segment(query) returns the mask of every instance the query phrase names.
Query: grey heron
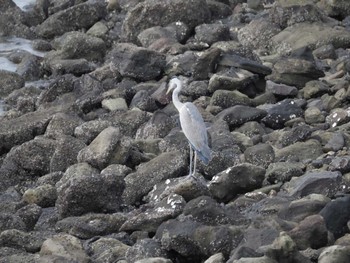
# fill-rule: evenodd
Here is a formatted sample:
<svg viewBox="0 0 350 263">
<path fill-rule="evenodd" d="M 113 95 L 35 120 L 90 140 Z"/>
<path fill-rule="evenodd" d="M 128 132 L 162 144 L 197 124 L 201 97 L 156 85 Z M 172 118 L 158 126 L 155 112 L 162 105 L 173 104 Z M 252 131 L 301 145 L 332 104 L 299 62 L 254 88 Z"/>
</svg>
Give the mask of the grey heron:
<svg viewBox="0 0 350 263">
<path fill-rule="evenodd" d="M 193 103 L 189 102 L 184 103 L 180 102 L 179 98 L 179 94 L 182 88 L 182 81 L 178 78 L 172 78 L 169 83 L 169 86 L 167 92 L 168 93 L 173 90 L 172 96 L 172 100 L 174 105 L 179 112 L 179 116 L 181 128 L 186 137 L 189 142 L 190 148 L 190 165 L 189 176 L 193 176 L 196 171 L 196 165 L 197 155 L 203 163 L 207 165 L 211 158 L 211 150 L 208 145 L 208 141 L 206 127 L 203 119 L 198 109 Z M 194 160 L 193 157 L 193 151 L 194 153 Z M 192 168 L 192 163 L 193 165 L 193 171 Z"/>
</svg>

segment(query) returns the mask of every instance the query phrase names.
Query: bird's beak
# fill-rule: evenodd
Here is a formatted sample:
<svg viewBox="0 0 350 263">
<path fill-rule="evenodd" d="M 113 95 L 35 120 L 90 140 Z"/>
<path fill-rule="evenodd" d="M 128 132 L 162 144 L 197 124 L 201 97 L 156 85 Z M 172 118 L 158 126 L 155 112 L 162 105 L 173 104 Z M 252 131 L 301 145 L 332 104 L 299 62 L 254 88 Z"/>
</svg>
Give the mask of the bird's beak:
<svg viewBox="0 0 350 263">
<path fill-rule="evenodd" d="M 169 94 L 173 89 L 173 84 L 169 86 L 167 90 L 166 94 Z"/>
</svg>

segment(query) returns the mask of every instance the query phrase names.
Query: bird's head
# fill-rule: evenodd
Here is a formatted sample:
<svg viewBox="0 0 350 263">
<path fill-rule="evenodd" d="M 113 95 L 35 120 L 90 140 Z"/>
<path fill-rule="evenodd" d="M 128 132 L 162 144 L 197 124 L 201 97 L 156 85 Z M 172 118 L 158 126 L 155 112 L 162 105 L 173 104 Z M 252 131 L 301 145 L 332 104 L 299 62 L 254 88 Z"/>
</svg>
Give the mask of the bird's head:
<svg viewBox="0 0 350 263">
<path fill-rule="evenodd" d="M 169 93 L 176 88 L 180 88 L 181 90 L 182 84 L 182 83 L 180 79 L 176 77 L 174 78 L 172 78 L 169 82 L 168 89 L 166 93 L 167 94 Z"/>
</svg>

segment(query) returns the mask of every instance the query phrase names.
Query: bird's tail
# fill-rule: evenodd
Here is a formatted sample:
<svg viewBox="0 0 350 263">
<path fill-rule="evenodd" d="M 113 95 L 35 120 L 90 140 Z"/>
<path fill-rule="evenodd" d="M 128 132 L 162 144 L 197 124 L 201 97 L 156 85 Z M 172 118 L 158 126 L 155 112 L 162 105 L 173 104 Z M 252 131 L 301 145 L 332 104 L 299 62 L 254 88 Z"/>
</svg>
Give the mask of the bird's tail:
<svg viewBox="0 0 350 263">
<path fill-rule="evenodd" d="M 197 151 L 198 156 L 201 161 L 205 164 L 207 165 L 211 159 L 211 150 L 207 145 L 200 150 L 202 151 Z"/>
</svg>

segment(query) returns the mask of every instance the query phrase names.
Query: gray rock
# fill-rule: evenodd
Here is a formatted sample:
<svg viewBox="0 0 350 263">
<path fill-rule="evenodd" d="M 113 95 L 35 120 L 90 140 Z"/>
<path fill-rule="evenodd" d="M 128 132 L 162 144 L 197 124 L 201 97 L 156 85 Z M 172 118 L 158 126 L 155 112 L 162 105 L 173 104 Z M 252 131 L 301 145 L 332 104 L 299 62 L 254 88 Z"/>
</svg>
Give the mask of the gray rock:
<svg viewBox="0 0 350 263">
<path fill-rule="evenodd" d="M 39 206 L 35 204 L 30 204 L 21 208 L 16 211 L 16 215 L 17 215 L 22 219 L 26 226 L 26 230 L 29 231 L 34 229 L 34 227 L 42 212 L 42 208 Z"/>
<path fill-rule="evenodd" d="M 39 231 L 50 231 L 54 232 L 55 230 L 55 225 L 56 223 L 59 219 L 59 215 L 57 210 L 56 207 L 52 207 L 48 208 L 44 208 L 43 207 L 42 212 L 34 228 L 34 230 Z"/>
<path fill-rule="evenodd" d="M 209 0 L 208 2 L 207 0 L 208 7 L 210 11 L 212 21 L 213 20 L 215 20 L 224 18 L 229 17 L 232 13 L 232 11 L 229 5 L 229 2 L 227 1 L 215 1 Z"/>
<path fill-rule="evenodd" d="M 128 155 L 129 148 L 127 144 L 123 145 L 121 141 L 121 135 L 119 129 L 112 127 L 108 127 L 101 132 L 89 145 L 80 151 L 77 158 L 79 162 L 86 162 L 95 167 L 102 169 L 111 164 L 123 164 L 125 161 Z"/>
<path fill-rule="evenodd" d="M 277 149 L 275 152 L 276 156 L 275 160 L 278 161 L 295 161 L 312 160 L 316 159 L 323 154 L 322 146 L 321 145 L 318 141 L 313 139 L 310 139 L 304 142 L 297 142 L 281 149 Z"/>
<path fill-rule="evenodd" d="M 313 128 L 307 125 L 299 124 L 289 130 L 282 132 L 281 137 L 279 138 L 277 143 L 283 147 L 285 147 L 293 144 L 300 141 L 305 141 L 310 138 L 312 134 Z"/>
<path fill-rule="evenodd" d="M 123 77 L 129 77 L 145 81 L 154 79 L 159 76 L 164 69 L 166 64 L 165 57 L 164 55 L 160 53 L 153 50 L 135 46 L 131 44 L 125 43 L 121 43 L 119 44 L 115 44 L 113 48 L 107 55 L 107 63 L 110 62 L 114 65 Z"/>
<path fill-rule="evenodd" d="M 160 2 L 152 0 L 151 1 L 143 2 L 137 5 L 127 13 L 127 15 L 123 24 L 123 32 L 128 40 L 135 40 L 136 36 L 143 30 L 155 26 L 165 26 L 173 22 L 181 21 L 187 25 L 191 29 L 207 20 L 210 16 L 210 12 L 206 1 L 201 0 L 197 0 L 190 2 L 182 0 L 178 0 L 170 2 Z M 188 12 L 194 15 L 187 16 Z"/>
<path fill-rule="evenodd" d="M 318 259 L 318 263 L 345 263 L 349 261 L 350 259 L 350 251 L 348 246 L 344 246 L 334 245 L 326 248 L 322 251 Z"/>
<path fill-rule="evenodd" d="M 184 173 L 187 163 L 184 158 L 184 155 L 179 152 L 167 152 L 169 153 L 164 153 L 156 157 L 150 161 L 139 166 L 136 172 L 130 174 L 125 177 L 125 190 L 123 194 L 123 199 L 125 203 L 129 204 L 133 204 L 138 201 L 152 189 L 154 185 L 164 180 L 178 176 Z"/>
<path fill-rule="evenodd" d="M 285 220 L 296 222 L 300 222 L 307 217 L 312 215 L 317 214 L 325 207 L 328 202 L 330 202 L 330 198 L 319 194 L 312 194 L 290 202 L 288 206 L 283 207 L 278 213 L 279 217 Z"/>
<path fill-rule="evenodd" d="M 57 192 L 55 187 L 46 183 L 35 188 L 29 189 L 24 192 L 23 196 L 23 200 L 30 204 L 36 204 L 41 207 L 49 207 L 54 206 L 57 198 Z"/>
<path fill-rule="evenodd" d="M 120 129 L 121 134 L 131 137 L 135 136 L 136 133 L 139 127 L 148 121 L 150 117 L 147 113 L 148 112 L 137 110 L 129 110 L 129 111 L 121 113 L 115 113 L 112 117 L 107 119 L 107 120 L 111 121 L 113 126 L 114 126 Z"/>
<path fill-rule="evenodd" d="M 210 78 L 209 82 L 208 91 L 210 92 L 214 92 L 219 89 L 228 90 L 242 90 L 246 87 L 253 83 L 257 78 L 257 75 L 254 74 L 249 71 L 245 70 L 246 69 L 235 68 L 231 68 L 226 72 L 213 74 Z"/>
<path fill-rule="evenodd" d="M 55 76 L 67 74 L 73 74 L 76 76 L 80 76 L 86 73 L 92 72 L 92 71 L 96 69 L 96 65 L 90 62 L 85 59 L 47 59 L 48 62 L 46 63 L 45 67 Z"/>
<path fill-rule="evenodd" d="M 237 195 L 241 193 L 245 193 L 253 190 L 257 188 L 261 187 L 264 177 L 265 173 L 265 169 L 261 167 L 246 163 L 244 163 L 231 167 L 230 167 L 213 177 L 209 185 L 209 189 L 213 196 L 218 199 L 228 201 Z"/>
<path fill-rule="evenodd" d="M 303 250 L 309 247 L 316 249 L 326 246 L 328 242 L 328 234 L 325 222 L 322 216 L 318 215 L 314 215 L 307 217 L 299 223 L 299 225 L 287 233 L 292 238 L 296 245 L 299 250 Z"/>
<path fill-rule="evenodd" d="M 127 250 L 126 254 L 126 258 L 127 262 L 136 262 L 137 260 L 141 260 L 146 258 L 155 257 L 161 257 L 168 258 L 168 252 L 161 246 L 160 242 L 157 241 L 153 239 L 147 238 L 140 240 Z"/>
<path fill-rule="evenodd" d="M 219 106 L 224 109 L 235 106 L 236 105 L 240 105 L 251 106 L 251 100 L 249 97 L 242 93 L 236 90 L 232 91 L 224 90 L 216 90 L 211 97 L 210 101 L 210 105 L 217 106 Z"/>
<path fill-rule="evenodd" d="M 195 39 L 198 41 L 206 43 L 209 45 L 211 45 L 216 42 L 221 41 L 229 40 L 229 28 L 227 25 L 223 24 L 202 24 L 195 27 Z"/>
<path fill-rule="evenodd" d="M 333 126 L 333 128 L 339 125 L 349 122 L 350 118 L 347 113 L 347 109 L 335 108 L 337 109 L 332 109 L 331 113 L 327 116 L 326 117 L 326 123 L 329 123 L 332 128 Z"/>
<path fill-rule="evenodd" d="M 1 232 L 0 237 L 0 244 L 1 246 L 5 246 L 23 249 L 28 252 L 34 253 L 39 251 L 45 240 L 53 235 L 53 233 L 49 232 L 44 232 L 40 231 L 40 232 L 35 231 L 29 232 L 25 232 L 15 229 L 9 229 L 11 230 L 6 230 Z"/>
<path fill-rule="evenodd" d="M 169 75 L 180 75 L 187 76 L 187 77 L 191 76 L 194 63 L 198 58 L 198 57 L 194 51 L 186 51 L 182 54 L 180 54 L 173 57 L 168 60 L 167 61 L 165 69 L 165 73 Z"/>
<path fill-rule="evenodd" d="M 90 244 L 90 249 L 88 250 L 92 253 L 91 257 L 95 263 L 111 263 L 119 261 L 121 261 L 120 258 L 125 258 L 126 252 L 129 247 L 129 246 L 116 239 L 112 238 L 104 237 L 102 237 Z"/>
<path fill-rule="evenodd" d="M 0 84 L 1 88 L 0 97 L 2 97 L 2 98 L 8 95 L 12 92 L 21 88 L 24 86 L 24 78 L 17 73 L 4 70 L 0 70 Z"/>
<path fill-rule="evenodd" d="M 120 194 L 124 186 L 122 181 L 117 177 L 111 174 L 102 175 L 94 168 L 93 168 L 86 163 L 80 163 L 69 167 L 60 181 L 56 184 L 58 196 L 56 206 L 61 217 L 74 216 L 83 214 L 89 212 L 114 211 L 118 209 L 120 202 Z"/>
<path fill-rule="evenodd" d="M 336 193 L 342 181 L 341 177 L 342 177 L 340 172 L 316 171 L 309 171 L 303 175 L 290 181 L 289 185 L 285 188 L 289 195 L 296 197 L 303 197 L 309 194 L 313 193 L 322 194 L 329 197 L 333 197 Z"/>
<path fill-rule="evenodd" d="M 222 253 L 219 253 L 215 254 L 210 257 L 205 261 L 203 262 L 206 263 L 224 263 L 225 261 L 224 255 Z"/>
<path fill-rule="evenodd" d="M 77 126 L 82 124 L 83 122 L 78 116 L 70 114 L 62 113 L 57 113 L 52 116 L 52 117 L 46 129 L 45 134 L 47 137 L 52 138 L 58 139 L 61 135 L 67 135 L 71 136 L 74 134 L 74 130 Z"/>
<path fill-rule="evenodd" d="M 313 23 L 304 22 L 296 24 L 285 29 L 271 38 L 272 44 L 279 53 L 284 54 L 306 47 L 313 49 L 317 48 L 326 44 L 332 44 L 336 48 L 346 46 L 350 41 L 350 33 L 344 28 L 336 28 L 326 24 L 317 22 Z"/>
<path fill-rule="evenodd" d="M 73 262 L 77 262 L 86 263 L 90 262 L 90 259 L 84 250 L 80 240 L 77 238 L 68 234 L 60 233 L 44 241 L 41 247 L 40 253 L 41 259 L 45 262 L 50 262 L 50 260 L 54 261 L 56 259 Z"/>
<path fill-rule="evenodd" d="M 169 259 L 164 258 L 160 257 L 149 257 L 151 258 L 147 258 L 141 259 L 136 261 L 135 263 L 171 263 L 173 262 Z"/>
<path fill-rule="evenodd" d="M 350 217 L 349 208 L 348 210 L 350 203 L 350 199 L 349 195 L 344 197 L 337 198 L 331 202 L 328 203 L 319 213 L 324 219 L 328 230 L 333 233 L 333 234 L 336 239 L 344 235 L 344 234 L 348 232 L 348 230 L 347 223 Z"/>
<path fill-rule="evenodd" d="M 321 59 L 336 59 L 336 54 L 334 46 L 332 44 L 328 44 L 326 45 L 325 45 L 315 49 L 313 52 L 313 54 L 316 58 Z"/>
<path fill-rule="evenodd" d="M 307 99 L 318 97 L 331 91 L 330 90 L 329 86 L 325 83 L 317 80 L 310 80 L 312 81 L 307 82 L 301 91 L 303 92 L 303 96 L 306 100 Z"/>
<path fill-rule="evenodd" d="M 274 162 L 276 163 L 271 163 L 267 168 L 265 178 L 271 183 L 284 182 L 288 181 L 293 177 L 298 177 L 300 176 L 305 172 L 303 171 L 305 167 L 301 163 L 291 162 Z"/>
<path fill-rule="evenodd" d="M 206 80 L 215 70 L 216 69 L 218 60 L 220 59 L 221 51 L 220 49 L 213 47 L 199 53 L 196 54 L 197 58 L 193 65 L 191 70 L 194 80 Z"/>
<path fill-rule="evenodd" d="M 246 122 L 253 121 L 258 121 L 262 119 L 266 116 L 267 112 L 264 110 L 252 107 L 240 105 L 236 105 L 236 106 L 231 107 L 224 110 L 219 113 L 216 117 L 217 120 L 221 120 L 227 122 L 230 128 L 233 128 L 241 125 Z"/>
<path fill-rule="evenodd" d="M 151 97 L 148 91 L 144 90 L 139 90 L 135 95 L 130 103 L 130 108 L 132 108 L 136 107 L 140 109 L 141 110 L 149 112 L 153 112 L 158 109 L 155 99 Z"/>
<path fill-rule="evenodd" d="M 19 75 L 23 77 L 26 81 L 34 81 L 39 79 L 43 75 L 42 73 L 42 69 L 41 65 L 42 59 L 34 55 L 26 55 L 21 61 L 18 65 L 16 71 Z"/>
<path fill-rule="evenodd" d="M 23 232 L 26 228 L 26 226 L 22 219 L 17 215 L 8 213 L 0 213 L 0 232 L 11 229 L 23 230 Z"/>
<path fill-rule="evenodd" d="M 142 207 L 138 210 L 131 212 L 128 216 L 128 218 L 120 228 L 121 231 L 130 231 L 141 230 L 149 232 L 155 232 L 160 224 L 165 221 L 169 219 L 177 217 L 183 210 L 185 203 L 184 198 L 179 195 L 175 194 L 170 194 L 152 207 L 148 208 L 142 208 Z"/>
<path fill-rule="evenodd" d="M 274 162 L 275 154 L 274 150 L 271 145 L 267 144 L 258 144 L 247 148 L 244 152 L 245 161 L 254 165 L 261 166 L 265 168 L 267 168 L 270 164 Z"/>
<path fill-rule="evenodd" d="M 278 84 L 268 80 L 266 83 L 266 91 L 268 91 L 272 93 L 277 96 L 282 97 L 293 97 L 297 95 L 298 94 L 298 90 L 297 88 L 293 86 L 289 86 L 284 84 Z"/>
<path fill-rule="evenodd" d="M 160 202 L 164 199 L 174 194 L 182 196 L 186 201 L 191 200 L 200 196 L 210 195 L 206 182 L 203 178 L 195 174 L 195 178 L 184 177 L 174 178 L 168 179 L 157 184 L 155 184 L 153 188 L 144 199 L 146 201 L 150 203 L 154 203 L 156 204 Z"/>
<path fill-rule="evenodd" d="M 268 21 L 263 18 L 258 19 L 253 19 L 250 23 L 239 30 L 237 35 L 238 39 L 243 45 L 253 49 L 265 49 L 271 45 L 271 38 L 281 32 L 281 28 L 277 25 Z"/>
<path fill-rule="evenodd" d="M 306 123 L 309 124 L 324 123 L 324 122 L 326 118 L 325 117 L 322 113 L 319 108 L 315 107 L 310 107 L 306 109 L 304 113 L 304 118 Z"/>
<path fill-rule="evenodd" d="M 23 262 L 34 263 L 38 262 L 40 260 L 40 256 L 37 254 L 27 253 L 22 251 L 18 251 L 16 254 L 16 252 L 9 254 L 11 255 L 2 256 L 1 258 L 2 262 L 11 263 Z"/>
<path fill-rule="evenodd" d="M 43 23 L 36 27 L 36 32 L 40 37 L 47 38 L 52 38 L 63 34 L 70 31 L 78 30 L 91 27 L 95 23 L 106 15 L 106 5 L 104 2 L 94 1 L 90 1 L 83 3 L 79 4 L 58 12 L 52 15 L 47 18 Z"/>
<path fill-rule="evenodd" d="M 92 120 L 83 123 L 75 128 L 74 131 L 74 136 L 80 139 L 86 143 L 86 144 L 90 144 L 93 139 L 105 129 L 112 125 L 113 124 L 109 121 L 101 120 Z"/>
<path fill-rule="evenodd" d="M 337 156 L 332 159 L 330 164 L 329 165 L 329 170 L 334 171 L 339 171 L 344 174 L 350 172 L 350 160 L 349 156 Z"/>
<path fill-rule="evenodd" d="M 69 217 L 63 219 L 57 222 L 54 229 L 58 232 L 64 232 L 79 238 L 82 239 L 87 239 L 92 238 L 96 236 L 101 236 L 108 235 L 114 233 L 118 231 L 122 225 L 127 219 L 126 215 L 121 213 L 107 214 L 97 214 L 91 213 L 86 215 Z"/>
<path fill-rule="evenodd" d="M 318 1 L 317 6 L 322 10 L 328 15 L 332 17 L 338 17 L 345 18 L 345 17 L 350 15 L 350 3 L 345 0 L 339 0 L 333 3 L 334 2 L 330 2 L 323 0 L 319 2 Z"/>
</svg>

